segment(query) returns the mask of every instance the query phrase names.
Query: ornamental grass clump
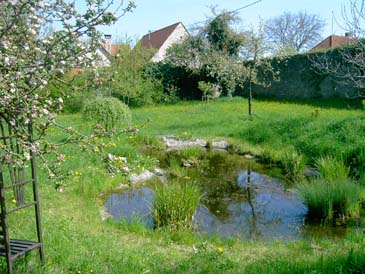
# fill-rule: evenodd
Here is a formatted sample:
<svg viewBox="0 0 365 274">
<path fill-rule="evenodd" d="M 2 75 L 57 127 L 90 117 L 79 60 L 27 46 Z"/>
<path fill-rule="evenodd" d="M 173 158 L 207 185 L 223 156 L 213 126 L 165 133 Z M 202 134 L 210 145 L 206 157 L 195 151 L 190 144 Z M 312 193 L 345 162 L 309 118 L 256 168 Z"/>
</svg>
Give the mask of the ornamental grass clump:
<svg viewBox="0 0 365 274">
<path fill-rule="evenodd" d="M 168 228 L 174 230 L 185 229 L 189 229 L 193 227 L 193 217 L 202 195 L 201 190 L 198 185 L 192 182 L 184 182 L 174 181 L 166 185 L 157 185 L 155 189 L 155 199 L 153 205 L 153 216 L 156 228 Z"/>
<path fill-rule="evenodd" d="M 304 182 L 297 185 L 299 191 L 303 197 L 305 202 L 308 207 L 308 217 L 312 219 L 316 219 L 328 221 L 332 221 L 340 218 L 345 220 L 351 217 L 358 216 L 360 212 L 362 189 L 360 185 L 349 179 L 345 179 L 341 178 L 330 181 L 329 180 L 320 178 L 315 180 Z"/>
<path fill-rule="evenodd" d="M 129 107 L 116 98 L 108 98 L 98 97 L 89 101 L 84 105 L 83 112 L 83 116 L 85 120 L 93 120 L 102 125 L 105 130 L 109 133 L 113 128 L 120 127 L 118 128 L 126 127 L 130 127 L 131 121 L 131 113 Z"/>
<path fill-rule="evenodd" d="M 331 156 L 321 156 L 315 160 L 315 165 L 319 172 L 319 177 L 310 181 L 302 183 L 298 186 L 299 191 L 302 195 L 308 207 L 308 217 L 318 219 L 329 221 L 339 219 L 345 219 L 359 215 L 361 206 L 361 202 L 364 191 L 362 186 L 349 178 L 349 168 L 345 166 L 342 160 L 337 159 Z"/>
</svg>

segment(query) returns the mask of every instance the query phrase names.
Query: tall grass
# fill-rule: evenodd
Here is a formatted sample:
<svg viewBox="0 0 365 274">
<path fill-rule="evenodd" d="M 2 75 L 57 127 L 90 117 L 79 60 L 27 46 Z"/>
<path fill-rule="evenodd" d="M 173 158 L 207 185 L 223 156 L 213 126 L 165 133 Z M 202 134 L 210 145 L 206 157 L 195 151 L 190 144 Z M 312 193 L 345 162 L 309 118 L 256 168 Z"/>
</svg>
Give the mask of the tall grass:
<svg viewBox="0 0 365 274">
<path fill-rule="evenodd" d="M 360 211 L 360 198 L 362 194 L 361 186 L 349 179 L 338 179 L 330 181 L 325 179 L 318 179 L 310 181 L 304 182 L 297 185 L 299 191 L 303 197 L 308 207 L 308 217 L 328 221 L 334 220 L 338 218 L 346 219 L 349 217 L 353 217 L 359 215 Z"/>
<path fill-rule="evenodd" d="M 153 217 L 157 228 L 166 227 L 173 230 L 193 228 L 193 216 L 198 205 L 202 194 L 200 188 L 195 183 L 187 182 L 182 183 L 177 181 L 174 181 L 166 185 L 156 185 L 155 192 L 155 199 L 153 205 Z"/>
</svg>

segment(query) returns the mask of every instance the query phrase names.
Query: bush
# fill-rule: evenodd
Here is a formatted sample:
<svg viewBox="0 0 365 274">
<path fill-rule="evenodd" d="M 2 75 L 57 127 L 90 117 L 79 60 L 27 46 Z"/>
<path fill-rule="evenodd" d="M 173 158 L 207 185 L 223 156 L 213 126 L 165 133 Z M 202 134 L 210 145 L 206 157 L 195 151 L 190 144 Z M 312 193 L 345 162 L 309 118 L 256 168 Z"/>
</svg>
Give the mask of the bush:
<svg viewBox="0 0 365 274">
<path fill-rule="evenodd" d="M 99 123 L 108 131 L 113 130 L 111 129 L 118 126 L 123 127 L 129 127 L 131 122 L 131 113 L 127 105 L 126 105 L 115 98 L 101 98 L 99 97 L 85 103 L 83 110 L 83 115 L 84 119 L 89 120 L 94 120 Z"/>
<path fill-rule="evenodd" d="M 360 210 L 360 199 L 362 194 L 362 190 L 360 186 L 354 182 L 348 179 L 337 179 L 333 181 L 329 181 L 325 179 L 316 180 L 304 182 L 296 186 L 303 197 L 308 207 L 308 217 L 329 221 L 338 218 L 346 219 L 346 218 L 358 215 Z"/>
<path fill-rule="evenodd" d="M 199 203 L 201 196 L 201 189 L 195 184 L 190 182 L 180 183 L 176 181 L 170 183 L 167 185 L 157 185 L 155 189 L 155 199 L 153 205 L 153 215 L 156 227 L 158 228 L 165 227 L 175 230 L 192 228 L 193 224 L 193 216 Z"/>
</svg>

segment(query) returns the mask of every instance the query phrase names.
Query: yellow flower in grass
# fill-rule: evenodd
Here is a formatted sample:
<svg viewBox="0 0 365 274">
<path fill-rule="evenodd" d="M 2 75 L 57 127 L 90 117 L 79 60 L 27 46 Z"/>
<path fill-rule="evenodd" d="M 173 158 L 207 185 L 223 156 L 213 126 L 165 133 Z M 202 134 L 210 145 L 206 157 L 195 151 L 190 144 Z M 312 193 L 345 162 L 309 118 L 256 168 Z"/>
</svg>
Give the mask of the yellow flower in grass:
<svg viewBox="0 0 365 274">
<path fill-rule="evenodd" d="M 217 252 L 219 253 L 223 253 L 224 250 L 223 247 L 219 246 L 221 247 L 217 247 Z"/>
</svg>

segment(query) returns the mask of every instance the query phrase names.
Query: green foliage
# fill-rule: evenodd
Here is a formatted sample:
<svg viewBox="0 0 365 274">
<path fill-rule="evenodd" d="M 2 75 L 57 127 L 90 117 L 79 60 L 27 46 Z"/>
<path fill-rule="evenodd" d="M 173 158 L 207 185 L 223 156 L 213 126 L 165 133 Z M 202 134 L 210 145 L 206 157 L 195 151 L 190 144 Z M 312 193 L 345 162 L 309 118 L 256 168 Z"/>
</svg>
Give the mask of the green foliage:
<svg viewBox="0 0 365 274">
<path fill-rule="evenodd" d="M 76 113 L 81 111 L 84 103 L 87 100 L 91 97 L 93 97 L 96 95 L 92 92 L 93 88 L 90 85 L 90 75 L 88 71 L 84 71 L 72 76 L 70 72 L 66 74 L 62 77 L 62 82 L 54 80 L 49 83 L 42 92 L 42 94 L 55 99 L 62 97 L 64 102 L 62 112 L 67 113 Z M 72 86 L 63 83 L 67 83 L 72 82 Z"/>
<path fill-rule="evenodd" d="M 155 199 L 153 205 L 153 215 L 156 227 L 160 228 L 165 227 L 173 230 L 193 228 L 193 216 L 201 198 L 201 190 L 197 185 L 191 182 L 181 183 L 176 181 L 174 182 L 170 182 L 165 185 L 157 185 L 155 189 Z"/>
<path fill-rule="evenodd" d="M 88 101 L 85 105 L 83 109 L 83 115 L 84 119 L 89 120 L 93 120 L 102 125 L 107 131 L 111 131 L 114 127 L 129 127 L 131 122 L 131 113 L 127 105 L 124 104 L 115 98 L 95 98 L 95 99 Z"/>
<path fill-rule="evenodd" d="M 226 95 L 231 95 L 238 87 L 242 86 L 243 81 L 247 76 L 246 70 L 242 65 L 241 60 L 238 54 L 243 44 L 243 34 L 237 32 L 232 28 L 231 24 L 235 21 L 236 17 L 231 14 L 222 12 L 204 26 L 200 30 L 196 35 L 190 37 L 181 43 L 177 43 L 168 49 L 165 62 L 175 69 L 176 67 L 185 72 L 188 81 L 194 81 L 194 91 L 197 92 L 199 80 L 218 84 L 222 89 L 222 93 Z M 199 98 L 200 96 L 193 96 Z"/>
<path fill-rule="evenodd" d="M 177 64 L 176 61 L 170 60 L 165 63 L 150 63 L 146 68 L 146 73 L 151 77 L 156 79 L 162 83 L 164 90 L 162 102 L 175 102 L 179 99 L 201 99 L 202 95 L 201 91 L 198 90 L 198 83 L 201 79 L 200 75 L 187 66 Z M 168 48 L 168 52 L 177 49 L 185 44 L 186 40 L 181 44 L 177 44 L 172 46 Z M 181 59 L 183 62 L 188 61 L 189 58 L 182 54 Z M 175 59 L 180 59 L 180 57 L 176 57 L 174 53 L 168 56 L 169 59 L 173 54 Z"/>
<path fill-rule="evenodd" d="M 223 12 L 223 13 L 216 15 L 215 18 L 210 21 L 205 28 L 207 39 L 212 47 L 216 50 L 229 55 L 238 55 L 240 48 L 242 45 L 244 40 L 244 36 L 240 33 L 238 33 L 231 28 L 230 24 L 238 19 L 234 13 Z"/>
<path fill-rule="evenodd" d="M 308 214 L 310 218 L 315 218 L 328 221 L 334 220 L 338 218 L 347 219 L 345 218 L 357 216 L 360 212 L 360 198 L 362 193 L 362 189 L 359 185 L 348 179 L 336 179 L 331 181 L 327 179 L 319 179 L 297 184 L 297 188 L 303 197 L 308 207 Z"/>
<path fill-rule="evenodd" d="M 346 180 L 349 176 L 350 169 L 344 165 L 343 161 L 330 156 L 322 156 L 316 159 L 315 160 L 315 165 L 318 170 L 319 170 L 320 176 L 324 179 L 331 181 L 338 180 Z"/>
</svg>

